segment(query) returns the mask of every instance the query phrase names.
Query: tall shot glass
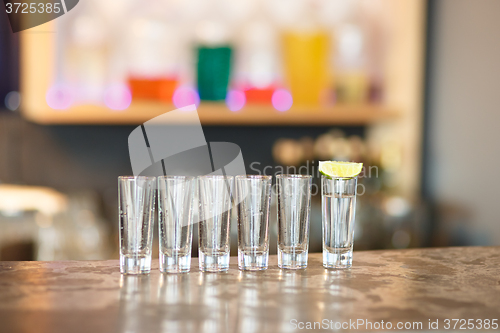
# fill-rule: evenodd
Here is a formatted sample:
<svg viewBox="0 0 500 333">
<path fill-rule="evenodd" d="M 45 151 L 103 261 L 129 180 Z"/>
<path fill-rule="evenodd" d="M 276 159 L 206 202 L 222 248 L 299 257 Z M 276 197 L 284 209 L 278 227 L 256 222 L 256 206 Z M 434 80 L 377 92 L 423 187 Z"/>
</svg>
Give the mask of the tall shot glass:
<svg viewBox="0 0 500 333">
<path fill-rule="evenodd" d="M 118 178 L 119 211 L 120 265 L 120 270 L 122 274 L 148 274 L 151 269 L 152 248 L 155 202 L 155 177 L 131 176 L 123 176 Z"/>
<path fill-rule="evenodd" d="M 164 273 L 178 273 L 189 272 L 191 261 L 191 254 L 193 226 L 193 198 L 195 187 L 195 178 L 183 176 L 163 176 L 158 178 L 159 237 L 159 259 L 160 271 Z"/>
<path fill-rule="evenodd" d="M 233 176 L 207 175 L 198 177 L 199 205 L 199 267 L 201 271 L 216 272 L 227 271 L 229 267 L 230 251 L 230 221 L 232 202 Z"/>
<path fill-rule="evenodd" d="M 352 267 L 353 238 L 355 222 L 356 191 L 357 185 L 357 177 L 351 178 L 329 178 L 322 175 L 322 213 L 323 235 L 323 266 L 326 268 L 348 268 Z"/>
<path fill-rule="evenodd" d="M 281 174 L 276 176 L 277 193 L 278 237 L 278 267 L 285 269 L 302 269 L 307 267 L 311 202 L 311 196 L 312 176 L 306 175 L 293 175 Z"/>
<path fill-rule="evenodd" d="M 270 195 L 272 176 L 243 175 L 235 177 L 236 189 L 236 194 L 238 229 L 238 265 L 241 270 L 264 270 L 268 268 L 269 246 L 269 219 Z"/>
</svg>

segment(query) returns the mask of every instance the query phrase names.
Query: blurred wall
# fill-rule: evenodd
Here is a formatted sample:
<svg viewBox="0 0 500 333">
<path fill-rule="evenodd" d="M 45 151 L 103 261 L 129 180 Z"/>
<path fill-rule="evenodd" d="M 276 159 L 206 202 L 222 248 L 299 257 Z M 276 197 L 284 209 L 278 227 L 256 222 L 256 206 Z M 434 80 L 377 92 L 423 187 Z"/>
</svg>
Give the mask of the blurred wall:
<svg viewBox="0 0 500 333">
<path fill-rule="evenodd" d="M 500 174 L 498 169 L 500 162 L 500 0 L 439 0 L 430 2 L 433 7 L 431 26 L 428 126 L 429 143 L 428 147 L 426 187 L 429 193 L 438 204 L 437 220 L 452 245 L 500 245 Z"/>
<path fill-rule="evenodd" d="M 2 112 L 2 108 L 6 107 L 5 100 L 9 92 L 19 90 L 19 34 L 15 34 L 11 33 L 11 29 L 6 15 L 0 15 L 0 112 Z"/>
</svg>

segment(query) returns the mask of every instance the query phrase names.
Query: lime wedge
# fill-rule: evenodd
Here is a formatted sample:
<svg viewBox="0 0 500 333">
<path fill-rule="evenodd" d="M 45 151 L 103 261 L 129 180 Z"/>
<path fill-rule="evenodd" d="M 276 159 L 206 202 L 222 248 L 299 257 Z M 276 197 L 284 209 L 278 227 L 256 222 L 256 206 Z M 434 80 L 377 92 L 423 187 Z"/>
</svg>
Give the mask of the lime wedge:
<svg viewBox="0 0 500 333">
<path fill-rule="evenodd" d="M 320 173 L 328 177 L 333 178 L 351 178 L 355 177 L 361 173 L 363 165 L 362 163 L 347 162 L 339 161 L 319 161 L 319 169 Z"/>
</svg>

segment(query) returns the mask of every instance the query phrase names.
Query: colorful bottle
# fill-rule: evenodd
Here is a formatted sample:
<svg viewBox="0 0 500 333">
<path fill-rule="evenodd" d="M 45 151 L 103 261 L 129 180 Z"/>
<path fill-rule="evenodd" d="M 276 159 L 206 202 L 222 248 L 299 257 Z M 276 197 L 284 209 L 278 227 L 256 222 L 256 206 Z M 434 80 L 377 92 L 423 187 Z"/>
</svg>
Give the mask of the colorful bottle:
<svg viewBox="0 0 500 333">
<path fill-rule="evenodd" d="M 329 74 L 328 57 L 330 50 L 330 40 L 328 34 L 319 24 L 317 12 L 317 6 L 312 1 L 303 7 L 296 19 L 292 28 L 285 32 L 283 36 L 283 55 L 285 75 L 287 79 L 292 95 L 295 106 L 317 105 L 322 104 L 327 95 Z"/>
<path fill-rule="evenodd" d="M 336 100 L 340 103 L 345 103 L 354 104 L 367 102 L 370 88 L 370 81 L 368 67 L 367 40 L 367 34 L 366 23 L 359 14 L 359 6 L 354 6 L 349 13 L 339 25 L 336 32 L 337 38 L 336 71 L 337 75 L 336 80 Z"/>
<path fill-rule="evenodd" d="M 129 15 L 132 19 L 128 27 L 128 37 L 126 41 L 128 68 L 128 76 L 127 80 L 134 100 L 141 99 L 157 100 L 171 103 L 173 94 L 178 82 L 179 60 L 179 54 L 182 47 L 176 25 L 169 20 L 165 19 L 161 4 L 141 4 Z"/>
<path fill-rule="evenodd" d="M 196 48 L 197 68 L 197 80 L 198 92 L 201 100 L 216 101 L 220 101 L 226 98 L 230 78 L 233 52 L 232 48 L 229 43 L 227 27 L 221 22 L 217 20 L 201 22 L 198 28 L 198 45 Z"/>
<path fill-rule="evenodd" d="M 281 81 L 280 61 L 278 52 L 279 46 L 279 38 L 275 27 L 269 19 L 263 19 L 264 14 L 259 11 L 255 16 L 245 27 L 241 36 L 237 71 L 239 76 L 237 79 L 239 88 L 244 91 L 247 103 L 266 104 L 271 104 L 273 94 L 276 88 L 282 86 Z"/>
<path fill-rule="evenodd" d="M 301 32 L 290 32 L 285 34 L 283 39 L 285 71 L 294 101 L 294 105 L 316 105 L 320 104 L 327 89 L 328 71 L 328 63 L 327 59 L 329 48 L 329 39 L 327 33 L 320 31 L 303 31 Z"/>
<path fill-rule="evenodd" d="M 197 81 L 199 94 L 201 100 L 217 101 L 226 99 L 227 90 L 229 83 L 231 68 L 232 48 L 229 46 L 219 46 L 215 47 L 205 46 L 197 46 Z"/>
</svg>

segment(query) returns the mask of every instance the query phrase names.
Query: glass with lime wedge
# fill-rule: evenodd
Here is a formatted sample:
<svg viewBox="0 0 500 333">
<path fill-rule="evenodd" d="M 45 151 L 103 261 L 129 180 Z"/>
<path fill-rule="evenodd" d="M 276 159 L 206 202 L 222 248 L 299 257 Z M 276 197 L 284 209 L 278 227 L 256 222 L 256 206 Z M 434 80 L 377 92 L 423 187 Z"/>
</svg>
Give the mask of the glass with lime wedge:
<svg viewBox="0 0 500 333">
<path fill-rule="evenodd" d="M 334 161 L 323 161 L 319 163 L 319 170 L 322 175 L 322 216 L 323 238 L 323 266 L 327 268 L 334 268 L 338 269 L 349 268 L 352 266 L 353 249 L 353 242 L 355 219 L 356 193 L 358 175 L 362 172 L 363 163 L 358 163 Z"/>
</svg>

